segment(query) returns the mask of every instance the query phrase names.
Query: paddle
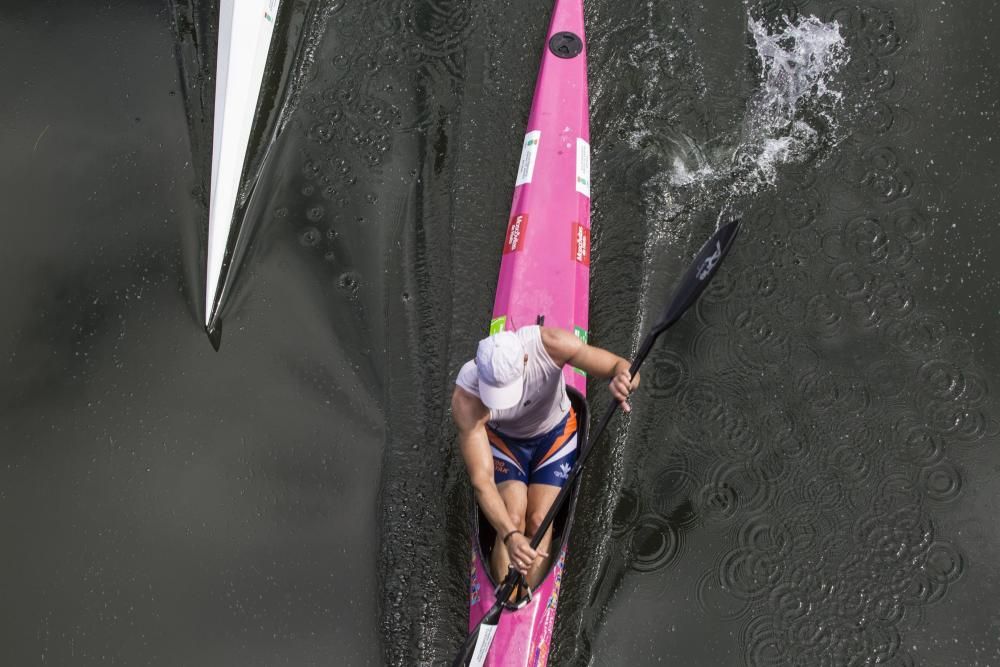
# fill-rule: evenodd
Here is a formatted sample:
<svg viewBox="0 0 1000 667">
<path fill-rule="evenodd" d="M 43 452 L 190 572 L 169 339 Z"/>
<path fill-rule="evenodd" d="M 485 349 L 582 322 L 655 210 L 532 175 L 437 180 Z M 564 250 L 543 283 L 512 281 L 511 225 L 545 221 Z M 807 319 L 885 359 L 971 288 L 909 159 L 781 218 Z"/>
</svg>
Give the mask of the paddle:
<svg viewBox="0 0 1000 667">
<path fill-rule="evenodd" d="M 719 228 L 701 249 L 678 286 L 671 302 L 661 318 L 644 339 L 630 367 L 630 372 L 634 376 L 648 355 L 658 337 L 680 319 L 705 289 L 717 270 L 722 260 L 728 252 L 739 229 L 740 222 L 737 218 Z M 476 667 L 483 665 L 494 637 L 506 602 L 522 575 L 511 568 L 498 590 L 495 603 L 467 638 L 453 662 L 453 667 L 471 666 Z M 583 467 L 592 448 L 607 427 L 619 406 L 619 401 L 612 399 L 603 415 L 593 436 L 583 446 L 577 461 L 548 512 L 536 531 L 530 543 L 532 549 L 536 549 L 558 512 L 569 497 L 575 481 Z"/>
</svg>

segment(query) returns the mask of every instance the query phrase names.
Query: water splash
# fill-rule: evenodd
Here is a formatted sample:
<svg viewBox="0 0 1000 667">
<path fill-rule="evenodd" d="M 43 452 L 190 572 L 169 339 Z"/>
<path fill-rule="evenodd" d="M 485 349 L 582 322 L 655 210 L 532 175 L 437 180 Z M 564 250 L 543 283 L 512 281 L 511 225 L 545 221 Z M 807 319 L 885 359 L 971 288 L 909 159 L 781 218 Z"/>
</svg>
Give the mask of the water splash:
<svg viewBox="0 0 1000 667">
<path fill-rule="evenodd" d="M 761 68 L 761 86 L 750 102 L 739 145 L 734 155 L 733 164 L 749 167 L 744 184 L 734 183 L 737 190 L 751 188 L 754 192 L 763 185 L 773 185 L 778 165 L 786 163 L 803 162 L 816 155 L 822 146 L 835 143 L 837 136 L 836 110 L 842 100 L 842 95 L 833 85 L 833 78 L 849 60 L 838 22 L 825 23 L 814 17 L 800 17 L 795 23 L 784 17 L 782 27 L 773 33 L 760 21 L 749 18 L 748 26 Z"/>
<path fill-rule="evenodd" d="M 715 172 L 709 164 L 701 163 L 692 171 L 685 165 L 684 160 L 679 157 L 675 157 L 673 163 L 673 170 L 670 176 L 670 184 L 676 186 L 683 186 L 692 184 L 699 180 L 704 180 L 713 176 Z"/>
<path fill-rule="evenodd" d="M 748 100 L 745 113 L 731 139 L 723 145 L 681 150 L 673 158 L 671 167 L 648 182 L 644 193 L 648 210 L 665 219 L 676 219 L 681 212 L 709 208 L 735 208 L 737 201 L 775 184 L 780 166 L 788 164 L 800 164 L 819 159 L 824 149 L 836 144 L 840 138 L 837 114 L 843 95 L 836 88 L 836 75 L 849 60 L 840 25 L 810 16 L 791 20 L 786 17 L 773 31 L 762 21 L 748 18 L 748 30 L 752 38 L 760 79 L 759 87 Z"/>
<path fill-rule="evenodd" d="M 774 116 L 779 120 L 793 116 L 800 102 L 809 97 L 818 98 L 828 96 L 839 101 L 843 96 L 829 84 L 832 77 L 847 61 L 843 38 L 840 33 L 840 26 L 838 22 L 825 23 L 814 17 L 802 17 L 795 23 L 784 17 L 784 28 L 771 34 L 763 23 L 750 18 L 748 24 L 762 68 L 762 86 L 758 100 L 764 108 L 774 110 Z"/>
<path fill-rule="evenodd" d="M 811 17 L 787 18 L 772 32 L 763 22 L 748 18 L 748 30 L 753 39 L 761 83 L 747 101 L 746 111 L 729 137 L 701 146 L 688 136 L 670 140 L 673 145 L 672 166 L 643 183 L 642 198 L 649 220 L 653 220 L 644 248 L 643 295 L 649 294 L 663 246 L 697 247 L 690 218 L 711 214 L 719 225 L 744 209 L 748 199 L 765 188 L 775 186 L 780 165 L 815 162 L 822 157 L 822 150 L 840 141 L 837 112 L 843 97 L 835 87 L 836 75 L 849 60 L 840 24 Z"/>
</svg>

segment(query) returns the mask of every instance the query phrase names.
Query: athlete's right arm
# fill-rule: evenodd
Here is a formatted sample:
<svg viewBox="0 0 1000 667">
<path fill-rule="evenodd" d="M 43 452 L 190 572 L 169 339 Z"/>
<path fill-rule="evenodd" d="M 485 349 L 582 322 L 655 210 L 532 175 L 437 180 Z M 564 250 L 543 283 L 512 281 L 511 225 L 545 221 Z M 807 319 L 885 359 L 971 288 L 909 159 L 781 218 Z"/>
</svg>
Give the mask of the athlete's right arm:
<svg viewBox="0 0 1000 667">
<path fill-rule="evenodd" d="M 489 411 L 476 396 L 456 386 L 452 398 L 452 415 L 458 430 L 459 446 L 479 505 L 487 519 L 500 536 L 505 536 L 518 528 L 512 521 L 494 480 L 494 464 L 486 432 L 486 424 L 489 418 Z"/>
</svg>

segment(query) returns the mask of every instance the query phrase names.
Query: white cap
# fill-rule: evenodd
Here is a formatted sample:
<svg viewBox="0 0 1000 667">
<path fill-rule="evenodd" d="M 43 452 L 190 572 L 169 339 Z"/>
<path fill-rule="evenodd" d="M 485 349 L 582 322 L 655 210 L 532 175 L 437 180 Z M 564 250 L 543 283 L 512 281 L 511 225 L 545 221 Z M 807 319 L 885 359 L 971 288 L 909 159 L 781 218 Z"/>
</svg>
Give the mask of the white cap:
<svg viewBox="0 0 1000 667">
<path fill-rule="evenodd" d="M 507 409 L 517 404 L 523 395 L 525 362 L 525 350 L 520 340 L 513 332 L 503 331 L 480 341 L 475 361 L 479 377 L 479 391 L 482 402 L 490 409 Z"/>
</svg>

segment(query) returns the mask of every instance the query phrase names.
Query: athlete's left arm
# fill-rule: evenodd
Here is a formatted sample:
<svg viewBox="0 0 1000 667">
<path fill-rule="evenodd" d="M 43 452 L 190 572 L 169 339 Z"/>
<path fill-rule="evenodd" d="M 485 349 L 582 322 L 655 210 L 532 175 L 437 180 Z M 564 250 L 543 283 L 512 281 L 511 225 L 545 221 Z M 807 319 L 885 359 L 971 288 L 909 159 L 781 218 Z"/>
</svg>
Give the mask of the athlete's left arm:
<svg viewBox="0 0 1000 667">
<path fill-rule="evenodd" d="M 542 326 L 541 330 L 542 342 L 551 358 L 560 366 L 568 363 L 593 376 L 611 379 L 610 388 L 612 395 L 619 401 L 626 412 L 630 410 L 627 400 L 630 393 L 639 386 L 640 376 L 637 372 L 633 378 L 629 372 L 630 366 L 629 361 L 605 349 L 586 344 L 575 335 L 561 328 Z"/>
</svg>

